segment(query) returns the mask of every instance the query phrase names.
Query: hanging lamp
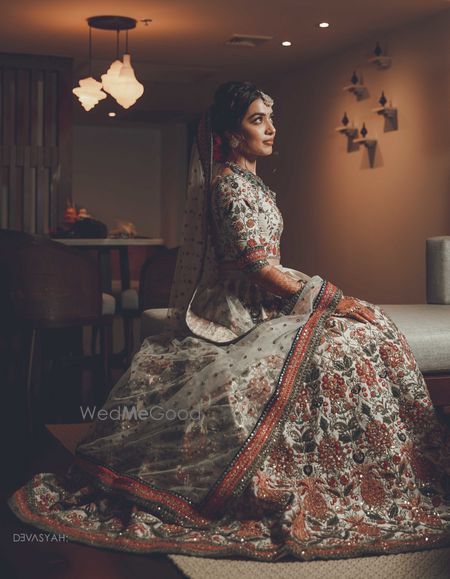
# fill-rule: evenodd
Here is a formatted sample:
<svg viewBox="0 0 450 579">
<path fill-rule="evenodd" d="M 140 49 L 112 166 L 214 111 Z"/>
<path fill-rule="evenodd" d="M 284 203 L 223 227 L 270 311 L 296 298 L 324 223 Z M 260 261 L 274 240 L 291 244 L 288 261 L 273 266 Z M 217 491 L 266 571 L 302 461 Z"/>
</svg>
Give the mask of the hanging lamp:
<svg viewBox="0 0 450 579">
<path fill-rule="evenodd" d="M 74 88 L 72 92 L 77 96 L 81 104 L 86 111 L 89 111 L 97 105 L 99 101 L 104 99 L 108 96 L 102 91 L 102 83 L 95 80 L 92 76 L 92 34 L 91 27 L 89 27 L 89 77 L 80 79 L 78 87 Z"/>
<path fill-rule="evenodd" d="M 144 92 L 144 86 L 137 80 L 133 69 L 131 65 L 131 57 L 128 48 L 128 31 L 136 27 L 137 21 L 129 17 L 115 16 L 95 16 L 87 19 L 89 27 L 104 30 L 116 31 L 117 38 L 116 45 L 116 60 L 112 62 L 106 73 L 101 76 L 102 82 L 98 83 L 103 90 L 114 98 L 122 107 L 127 109 L 131 106 L 141 97 Z M 126 39 L 125 52 L 122 62 L 119 57 L 120 37 L 120 31 L 126 31 Z"/>
<path fill-rule="evenodd" d="M 134 104 L 142 95 L 144 91 L 143 85 L 137 80 L 133 69 L 131 65 L 130 55 L 127 53 L 123 55 L 123 64 L 119 72 L 119 76 L 111 94 L 123 108 L 127 109 Z"/>
<path fill-rule="evenodd" d="M 117 30 L 116 59 L 111 65 L 106 74 L 102 75 L 103 89 L 111 95 L 122 107 L 127 109 L 135 103 L 142 95 L 144 91 L 143 85 L 137 80 L 133 69 L 131 65 L 131 58 L 128 48 L 128 28 L 126 34 L 125 54 L 123 56 L 123 63 L 118 59 L 119 51 L 119 36 L 120 30 Z"/>
</svg>

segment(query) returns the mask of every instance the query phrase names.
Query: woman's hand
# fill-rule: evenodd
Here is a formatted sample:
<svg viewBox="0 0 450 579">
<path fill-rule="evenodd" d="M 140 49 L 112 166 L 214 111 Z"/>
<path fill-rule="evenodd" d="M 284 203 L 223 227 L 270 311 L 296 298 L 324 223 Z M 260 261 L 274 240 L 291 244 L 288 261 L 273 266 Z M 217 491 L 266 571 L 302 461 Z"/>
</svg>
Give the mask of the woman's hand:
<svg viewBox="0 0 450 579">
<path fill-rule="evenodd" d="M 364 323 L 369 322 L 375 325 L 377 324 L 375 314 L 373 310 L 365 306 L 357 299 L 352 297 L 343 296 L 337 306 L 335 312 L 336 315 L 343 317 L 350 317 Z"/>
</svg>

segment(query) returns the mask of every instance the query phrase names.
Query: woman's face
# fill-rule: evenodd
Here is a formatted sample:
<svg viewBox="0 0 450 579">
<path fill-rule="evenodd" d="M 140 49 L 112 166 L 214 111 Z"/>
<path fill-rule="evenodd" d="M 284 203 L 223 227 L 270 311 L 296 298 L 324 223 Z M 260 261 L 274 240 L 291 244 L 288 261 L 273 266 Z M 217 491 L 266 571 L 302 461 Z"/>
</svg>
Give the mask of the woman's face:
<svg viewBox="0 0 450 579">
<path fill-rule="evenodd" d="M 241 123 L 241 131 L 236 136 L 239 142 L 238 151 L 247 157 L 269 156 L 272 152 L 274 140 L 276 131 L 273 122 L 273 114 L 272 107 L 265 104 L 262 99 L 257 99 L 251 103 L 247 110 Z"/>
</svg>

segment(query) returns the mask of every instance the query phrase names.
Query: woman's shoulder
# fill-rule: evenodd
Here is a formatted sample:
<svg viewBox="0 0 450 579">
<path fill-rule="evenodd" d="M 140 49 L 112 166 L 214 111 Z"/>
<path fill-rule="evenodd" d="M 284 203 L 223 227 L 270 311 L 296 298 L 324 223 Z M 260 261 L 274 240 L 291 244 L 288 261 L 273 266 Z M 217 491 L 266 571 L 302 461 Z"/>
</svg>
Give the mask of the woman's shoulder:
<svg viewBox="0 0 450 579">
<path fill-rule="evenodd" d="M 212 189 L 215 193 L 225 195 L 238 195 L 244 193 L 255 193 L 255 188 L 250 182 L 241 175 L 235 172 L 231 168 L 225 167 L 217 172 L 214 177 L 211 184 Z"/>
<path fill-rule="evenodd" d="M 212 182 L 212 187 L 214 188 L 222 186 L 226 186 L 233 182 L 239 182 L 239 176 L 228 167 L 220 167 L 214 176 Z"/>
</svg>

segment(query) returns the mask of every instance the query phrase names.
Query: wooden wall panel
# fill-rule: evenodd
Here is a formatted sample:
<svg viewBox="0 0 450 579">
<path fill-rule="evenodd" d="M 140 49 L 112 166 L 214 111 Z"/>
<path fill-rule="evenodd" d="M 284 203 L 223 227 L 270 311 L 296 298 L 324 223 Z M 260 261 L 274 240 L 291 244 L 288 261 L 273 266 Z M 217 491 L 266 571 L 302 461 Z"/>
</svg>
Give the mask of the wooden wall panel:
<svg viewBox="0 0 450 579">
<path fill-rule="evenodd" d="M 71 201 L 72 113 L 72 59 L 55 57 L 4 54 L 0 53 L 0 227 L 22 230 L 32 233 L 46 233 L 55 228 L 61 220 L 67 203 Z"/>
</svg>

